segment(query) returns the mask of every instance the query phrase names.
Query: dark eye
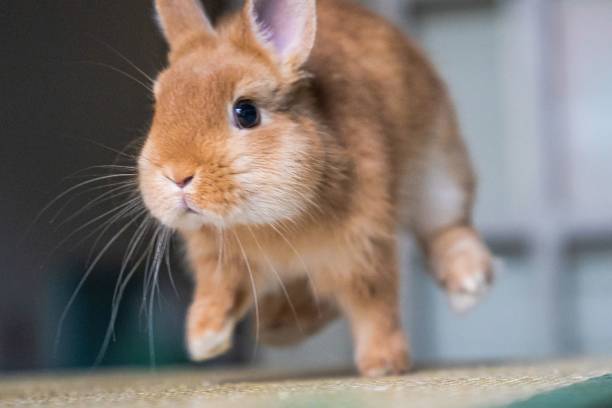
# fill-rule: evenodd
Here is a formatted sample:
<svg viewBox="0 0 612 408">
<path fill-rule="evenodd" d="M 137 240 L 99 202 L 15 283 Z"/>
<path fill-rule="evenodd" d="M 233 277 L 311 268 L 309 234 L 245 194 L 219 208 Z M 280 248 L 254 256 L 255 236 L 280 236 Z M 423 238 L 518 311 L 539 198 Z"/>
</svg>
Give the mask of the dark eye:
<svg viewBox="0 0 612 408">
<path fill-rule="evenodd" d="M 241 100 L 236 102 L 233 108 L 233 112 L 235 124 L 240 128 L 246 129 L 256 127 L 260 122 L 260 116 L 259 111 L 253 102 L 249 100 Z"/>
</svg>

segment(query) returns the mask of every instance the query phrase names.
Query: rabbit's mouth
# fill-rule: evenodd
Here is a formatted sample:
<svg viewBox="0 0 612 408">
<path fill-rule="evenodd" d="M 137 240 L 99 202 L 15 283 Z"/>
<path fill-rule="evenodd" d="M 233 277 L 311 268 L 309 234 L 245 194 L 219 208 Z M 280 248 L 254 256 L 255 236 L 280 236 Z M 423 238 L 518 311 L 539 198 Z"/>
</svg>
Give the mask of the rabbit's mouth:
<svg viewBox="0 0 612 408">
<path fill-rule="evenodd" d="M 184 195 L 182 198 L 181 205 L 186 213 L 189 214 L 201 214 L 201 212 L 191 201 L 189 197 Z"/>
<path fill-rule="evenodd" d="M 207 208 L 203 208 L 194 202 L 194 199 L 188 194 L 182 194 L 179 195 L 174 208 L 170 211 L 172 215 L 166 219 L 166 224 L 174 228 L 180 229 L 191 230 L 197 229 L 205 225 L 213 225 L 220 227 L 227 224 L 228 220 L 224 216 L 217 212 Z"/>
<path fill-rule="evenodd" d="M 223 217 L 211 211 L 200 209 L 192 205 L 186 205 L 182 201 L 173 212 L 159 221 L 174 229 L 190 231 L 188 230 L 196 230 L 206 225 L 212 225 L 220 227 L 226 224 L 226 222 Z"/>
</svg>

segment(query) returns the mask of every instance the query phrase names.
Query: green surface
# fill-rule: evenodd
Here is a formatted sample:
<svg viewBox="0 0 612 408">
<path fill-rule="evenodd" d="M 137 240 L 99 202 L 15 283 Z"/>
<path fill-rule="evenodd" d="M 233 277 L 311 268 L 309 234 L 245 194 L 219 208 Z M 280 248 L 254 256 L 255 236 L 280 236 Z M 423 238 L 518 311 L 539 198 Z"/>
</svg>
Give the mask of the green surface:
<svg viewBox="0 0 612 408">
<path fill-rule="evenodd" d="M 526 400 L 514 403 L 507 406 L 507 408 L 547 408 L 551 407 L 558 408 L 612 408 L 612 373 L 545 393 L 537 395 Z"/>
</svg>

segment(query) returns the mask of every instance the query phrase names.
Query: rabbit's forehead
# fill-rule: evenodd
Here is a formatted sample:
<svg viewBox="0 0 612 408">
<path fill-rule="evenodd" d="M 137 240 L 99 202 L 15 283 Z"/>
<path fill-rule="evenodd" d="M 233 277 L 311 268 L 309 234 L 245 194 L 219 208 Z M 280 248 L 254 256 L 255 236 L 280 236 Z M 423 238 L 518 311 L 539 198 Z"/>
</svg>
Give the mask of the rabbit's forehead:
<svg viewBox="0 0 612 408">
<path fill-rule="evenodd" d="M 160 75 L 156 84 L 157 96 L 165 90 L 175 93 L 180 92 L 190 93 L 196 90 L 203 93 L 221 96 L 227 99 L 233 99 L 249 93 L 255 96 L 264 96 L 278 88 L 279 84 L 279 79 L 273 69 L 266 64 L 256 59 L 245 56 L 224 59 L 223 54 L 213 52 L 205 54 L 195 55 L 191 58 L 187 58 L 171 67 Z"/>
<path fill-rule="evenodd" d="M 220 67 L 222 68 L 205 71 L 198 71 L 172 78 L 164 78 L 160 90 L 156 96 L 156 114 L 163 116 L 176 117 L 176 114 L 195 114 L 203 119 L 202 115 L 218 119 L 219 115 L 224 116 L 231 105 L 240 99 L 253 99 L 263 103 L 275 99 L 277 86 L 275 82 L 264 76 L 248 75 L 239 67 Z"/>
</svg>

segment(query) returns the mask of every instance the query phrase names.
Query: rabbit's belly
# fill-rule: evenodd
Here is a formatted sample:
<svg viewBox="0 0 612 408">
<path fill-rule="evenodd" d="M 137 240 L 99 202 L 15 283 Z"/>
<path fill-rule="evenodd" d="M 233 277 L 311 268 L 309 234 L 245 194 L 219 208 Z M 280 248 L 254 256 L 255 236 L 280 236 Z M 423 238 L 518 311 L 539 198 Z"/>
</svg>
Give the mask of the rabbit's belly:
<svg viewBox="0 0 612 408">
<path fill-rule="evenodd" d="M 346 278 L 358 272 L 355 266 L 361 264 L 357 259 L 365 254 L 358 249 L 347 245 L 345 241 L 326 239 L 322 239 L 316 243 L 312 242 L 307 245 L 292 245 L 287 252 L 262 254 L 258 258 L 258 263 L 265 279 L 274 287 L 279 281 L 289 282 L 299 279 L 306 278 L 323 291 L 328 282 Z"/>
</svg>

